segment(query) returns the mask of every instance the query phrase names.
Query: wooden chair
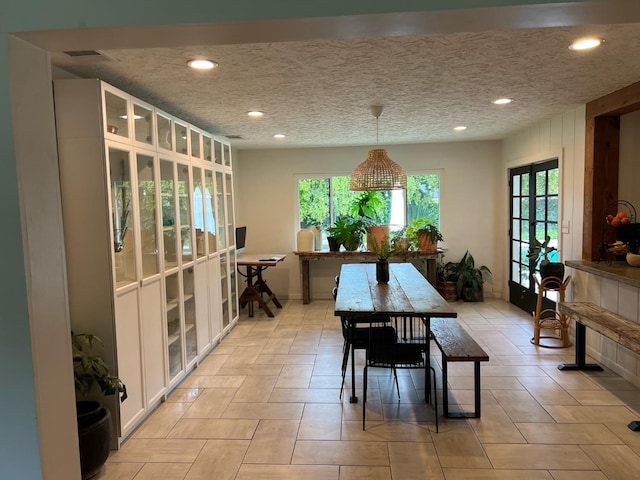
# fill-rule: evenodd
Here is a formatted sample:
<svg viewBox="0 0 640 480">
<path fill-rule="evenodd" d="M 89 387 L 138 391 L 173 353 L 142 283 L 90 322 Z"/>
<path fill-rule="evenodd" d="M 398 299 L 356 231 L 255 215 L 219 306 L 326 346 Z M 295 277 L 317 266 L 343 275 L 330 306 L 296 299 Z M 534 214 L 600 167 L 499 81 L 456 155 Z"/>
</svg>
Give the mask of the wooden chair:
<svg viewBox="0 0 640 480">
<path fill-rule="evenodd" d="M 571 344 L 569 338 L 569 326 L 570 320 L 568 315 L 560 312 L 556 309 L 544 309 L 544 302 L 549 292 L 558 292 L 558 302 L 564 302 L 566 289 L 571 280 L 571 276 L 567 276 L 564 280 L 557 277 L 550 277 L 540 280 L 536 274 L 534 277 L 538 290 L 536 309 L 533 314 L 534 326 L 534 333 L 531 343 L 538 346 L 549 348 L 568 348 Z M 554 330 L 555 334 L 543 335 L 541 330 Z M 551 344 L 540 340 L 559 340 L 560 344 Z"/>
</svg>

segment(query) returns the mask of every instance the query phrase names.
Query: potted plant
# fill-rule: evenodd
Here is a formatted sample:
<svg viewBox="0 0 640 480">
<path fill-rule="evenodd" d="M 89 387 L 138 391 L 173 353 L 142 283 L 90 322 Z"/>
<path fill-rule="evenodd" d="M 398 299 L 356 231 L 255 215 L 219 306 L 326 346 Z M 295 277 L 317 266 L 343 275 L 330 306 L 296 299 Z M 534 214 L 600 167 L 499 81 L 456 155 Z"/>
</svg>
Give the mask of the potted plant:
<svg viewBox="0 0 640 480">
<path fill-rule="evenodd" d="M 550 246 L 550 236 L 546 236 L 543 242 L 535 239 L 534 244 L 529 247 L 527 257 L 531 261 L 530 270 L 533 272 L 538 266 L 542 279 L 549 277 L 558 277 L 561 281 L 564 277 L 564 264 L 561 262 L 551 262 L 549 255 L 557 250 L 555 246 Z M 550 287 L 554 288 L 551 284 Z"/>
<path fill-rule="evenodd" d="M 104 359 L 94 350 L 103 343 L 97 336 L 85 333 L 75 334 L 71 332 L 75 390 L 77 398 L 84 398 L 76 401 L 82 480 L 95 476 L 100 470 L 107 459 L 109 454 L 113 432 L 110 411 L 98 401 L 84 399 L 93 394 L 111 395 L 118 394 L 122 403 L 127 397 L 126 387 L 118 377 L 112 375 Z"/>
<path fill-rule="evenodd" d="M 364 221 L 360 219 L 356 219 L 348 216 L 341 216 L 336 219 L 333 227 L 328 228 L 328 233 L 349 251 L 354 251 L 358 249 L 362 242 L 363 237 L 366 232 L 366 225 Z"/>
<path fill-rule="evenodd" d="M 427 253 L 437 253 L 437 242 L 443 240 L 443 236 L 437 226 L 433 224 L 431 220 L 419 219 L 414 219 L 407 228 L 409 233 L 409 237 L 417 250 Z"/>
<path fill-rule="evenodd" d="M 459 262 L 455 263 L 456 289 L 457 296 L 465 301 L 474 302 L 478 302 L 483 301 L 484 297 L 483 292 L 483 284 L 492 273 L 487 266 L 476 267 L 473 256 L 467 251 Z"/>
<path fill-rule="evenodd" d="M 450 262 L 445 263 L 439 260 L 436 265 L 436 288 L 444 299 L 450 302 L 454 302 L 458 299 L 456 286 L 458 278 L 457 271 L 458 263 Z"/>
<path fill-rule="evenodd" d="M 376 238 L 371 239 L 372 243 L 371 251 L 377 256 L 376 269 L 376 279 L 378 283 L 388 283 L 389 279 L 389 265 L 388 261 L 389 257 L 395 254 L 396 250 L 392 245 L 389 237 L 384 237 L 379 243 Z"/>
<path fill-rule="evenodd" d="M 401 229 L 391 233 L 391 243 L 393 247 L 396 252 L 401 254 L 405 254 L 410 250 L 411 244 L 406 228 Z"/>
<path fill-rule="evenodd" d="M 350 212 L 354 217 L 358 217 L 365 222 L 367 230 L 367 246 L 368 250 L 372 251 L 372 241 L 379 243 L 386 237 L 389 237 L 389 225 L 381 225 L 382 221 L 382 211 L 384 204 L 381 192 L 377 191 L 362 191 L 353 201 L 350 208 Z"/>
</svg>

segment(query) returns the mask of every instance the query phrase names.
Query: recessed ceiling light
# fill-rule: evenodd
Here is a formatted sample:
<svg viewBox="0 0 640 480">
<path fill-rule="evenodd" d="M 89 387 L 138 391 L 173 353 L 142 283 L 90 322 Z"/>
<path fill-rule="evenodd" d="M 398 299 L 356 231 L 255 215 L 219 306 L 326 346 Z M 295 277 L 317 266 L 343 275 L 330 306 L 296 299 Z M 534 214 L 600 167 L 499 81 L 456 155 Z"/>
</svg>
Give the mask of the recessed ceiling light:
<svg viewBox="0 0 640 480">
<path fill-rule="evenodd" d="M 592 37 L 594 38 L 587 38 L 581 39 L 573 43 L 567 48 L 578 51 L 591 49 L 600 46 L 604 41 L 603 39 Z"/>
<path fill-rule="evenodd" d="M 217 67 L 218 63 L 210 60 L 204 59 L 193 59 L 189 61 L 188 60 L 187 65 L 192 68 L 199 70 L 209 70 Z"/>
<path fill-rule="evenodd" d="M 286 135 L 282 134 L 276 134 L 275 133 L 274 138 L 278 139 L 282 139 L 286 138 Z"/>
<path fill-rule="evenodd" d="M 138 120 L 144 118 L 143 116 L 136 114 L 133 115 L 134 120 Z M 126 119 L 128 118 L 127 114 L 122 114 L 118 117 L 122 119 Z"/>
<path fill-rule="evenodd" d="M 246 113 L 248 116 L 254 118 L 258 118 L 264 116 L 264 112 L 260 111 L 250 111 Z"/>
<path fill-rule="evenodd" d="M 459 125 L 461 126 L 457 126 L 452 129 L 455 131 L 464 131 L 468 128 L 465 126 Z"/>
<path fill-rule="evenodd" d="M 513 100 L 509 98 L 500 98 L 491 102 L 497 105 L 505 105 L 511 103 Z"/>
</svg>

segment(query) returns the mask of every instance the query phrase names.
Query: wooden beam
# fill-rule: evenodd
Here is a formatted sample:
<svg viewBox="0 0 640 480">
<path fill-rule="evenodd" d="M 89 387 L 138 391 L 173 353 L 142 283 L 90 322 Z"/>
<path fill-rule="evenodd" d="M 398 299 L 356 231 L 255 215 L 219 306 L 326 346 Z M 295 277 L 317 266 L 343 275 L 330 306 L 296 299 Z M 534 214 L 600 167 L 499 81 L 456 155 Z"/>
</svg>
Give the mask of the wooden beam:
<svg viewBox="0 0 640 480">
<path fill-rule="evenodd" d="M 599 116 L 618 116 L 635 111 L 640 110 L 640 82 L 638 82 L 599 98 L 586 104 L 586 115 L 587 119 Z"/>
</svg>

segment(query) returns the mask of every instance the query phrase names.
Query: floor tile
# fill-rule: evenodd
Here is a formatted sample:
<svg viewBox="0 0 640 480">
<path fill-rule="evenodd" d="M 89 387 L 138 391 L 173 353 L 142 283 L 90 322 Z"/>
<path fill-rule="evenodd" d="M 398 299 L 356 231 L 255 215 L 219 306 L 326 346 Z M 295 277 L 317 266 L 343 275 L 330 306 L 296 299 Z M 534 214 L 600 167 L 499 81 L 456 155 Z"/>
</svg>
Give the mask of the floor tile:
<svg viewBox="0 0 640 480">
<path fill-rule="evenodd" d="M 146 463 L 144 466 L 136 476 L 134 480 L 183 480 L 191 467 L 191 463 Z"/>
<path fill-rule="evenodd" d="M 190 407 L 192 403 L 174 403 L 166 402 L 158 407 L 152 416 L 145 422 L 132 434 L 131 438 L 165 438 L 178 421 L 179 421 Z"/>
<path fill-rule="evenodd" d="M 436 451 L 442 467 L 453 467 L 465 465 L 469 468 L 490 468 L 491 465 L 485 453 L 482 445 L 476 436 L 472 428 L 464 421 L 457 424 L 450 423 L 448 428 L 440 428 L 440 432 L 432 436 Z"/>
<path fill-rule="evenodd" d="M 602 471 L 608 478 L 621 479 L 626 479 L 639 478 L 640 455 L 628 447 L 623 445 L 581 445 L 582 449 L 589 457 Z"/>
<path fill-rule="evenodd" d="M 290 480 L 339 480 L 339 467 L 335 466 L 312 466 L 284 465 L 280 466 L 276 465 L 251 465 L 243 464 L 235 480 L 281 480 L 285 479 Z"/>
<path fill-rule="evenodd" d="M 201 451 L 184 480 L 235 480 L 245 454 L 249 445 L 249 441 L 241 440 L 208 440 Z"/>
<path fill-rule="evenodd" d="M 438 456 L 433 444 L 428 444 L 409 442 L 389 442 L 389 454 L 392 478 L 396 479 L 444 479 L 441 466 L 438 460 Z"/>
<path fill-rule="evenodd" d="M 555 480 L 549 472 L 542 470 L 506 470 L 484 469 L 452 468 L 444 468 L 444 472 L 446 480 L 534 480 Z"/>
<path fill-rule="evenodd" d="M 489 444 L 484 447 L 494 469 L 542 469 L 546 470 L 553 469 L 580 470 L 598 470 L 598 467 L 594 464 L 580 447 L 575 445 L 543 445 Z"/>
<path fill-rule="evenodd" d="M 389 466 L 389 456 L 387 448 L 387 442 L 333 441 L 297 441 L 295 448 L 291 464 L 316 465 L 376 465 Z"/>
<path fill-rule="evenodd" d="M 174 439 L 129 439 L 120 450 L 110 453 L 109 462 L 125 462 L 129 463 L 134 462 L 193 462 L 196 458 L 205 444 L 205 440 L 182 439 L 178 440 Z"/>
<path fill-rule="evenodd" d="M 391 473 L 391 469 L 388 467 L 362 466 L 340 466 L 340 480 L 392 480 Z"/>
<path fill-rule="evenodd" d="M 167 437 L 168 438 L 216 439 L 252 439 L 258 424 L 258 420 L 228 419 L 195 419 L 188 418 L 178 421 Z"/>
<path fill-rule="evenodd" d="M 340 440 L 341 435 L 342 417 L 342 406 L 338 404 L 334 405 L 318 404 L 310 403 L 305 405 L 297 438 L 300 440 Z"/>
<path fill-rule="evenodd" d="M 623 443 L 616 435 L 604 425 L 600 424 L 565 424 L 547 423 L 543 424 L 539 423 L 517 423 L 516 425 L 528 443 L 535 444 L 554 444 L 558 445 L 567 444 L 597 444 L 601 445 L 612 444 L 619 444 Z"/>
<path fill-rule="evenodd" d="M 274 464 L 289 464 L 293 453 L 300 422 L 297 420 L 260 420 L 259 424 L 243 462 L 245 463 Z"/>
<path fill-rule="evenodd" d="M 228 405 L 223 415 L 223 418 L 267 419 L 300 419 L 305 404 L 299 403 L 243 403 L 235 402 Z"/>
</svg>

